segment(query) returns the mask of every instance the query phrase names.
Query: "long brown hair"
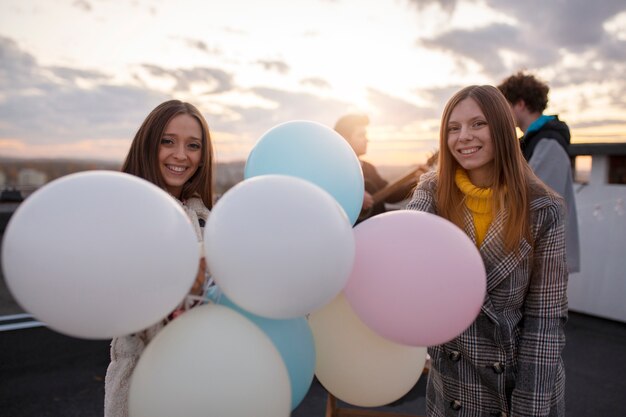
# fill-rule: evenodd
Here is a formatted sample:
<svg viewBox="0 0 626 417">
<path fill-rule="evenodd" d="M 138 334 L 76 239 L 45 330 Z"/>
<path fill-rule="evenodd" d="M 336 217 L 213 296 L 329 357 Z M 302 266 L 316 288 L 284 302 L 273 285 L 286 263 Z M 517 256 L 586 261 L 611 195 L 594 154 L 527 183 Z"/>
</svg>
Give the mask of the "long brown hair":
<svg viewBox="0 0 626 417">
<path fill-rule="evenodd" d="M 145 119 L 135 135 L 128 154 L 121 169 L 122 171 L 142 178 L 166 190 L 166 185 L 158 166 L 158 159 L 159 145 L 167 125 L 176 115 L 185 114 L 195 118 L 199 122 L 202 132 L 202 155 L 199 167 L 195 173 L 183 186 L 181 196 L 182 200 L 195 196 L 200 196 L 205 206 L 211 209 L 213 204 L 213 160 L 214 156 L 210 134 L 207 122 L 197 108 L 191 104 L 177 100 L 172 100 L 159 104 Z"/>
<path fill-rule="evenodd" d="M 455 173 L 459 165 L 449 150 L 447 128 L 451 112 L 461 101 L 470 98 L 476 102 L 486 118 L 494 148 L 493 179 L 492 187 L 493 191 L 493 208 L 495 214 L 500 210 L 506 210 L 508 214 L 504 227 L 503 239 L 506 248 L 510 250 L 516 247 L 522 237 L 532 243 L 530 229 L 530 207 L 531 194 L 530 185 L 535 177 L 523 156 L 517 138 L 513 116 L 507 100 L 497 88 L 487 85 L 472 85 L 459 91 L 447 102 L 442 116 L 440 130 L 440 146 L 438 174 L 437 203 L 439 214 L 463 229 L 463 194 L 455 184 Z"/>
</svg>

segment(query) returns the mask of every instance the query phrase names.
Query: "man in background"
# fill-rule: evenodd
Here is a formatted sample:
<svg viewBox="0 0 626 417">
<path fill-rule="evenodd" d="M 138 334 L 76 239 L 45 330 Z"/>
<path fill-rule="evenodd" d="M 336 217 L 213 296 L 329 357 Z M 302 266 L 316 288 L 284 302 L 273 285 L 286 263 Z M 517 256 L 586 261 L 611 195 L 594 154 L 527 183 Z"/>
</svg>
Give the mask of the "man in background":
<svg viewBox="0 0 626 417">
<path fill-rule="evenodd" d="M 544 110 L 547 106 L 549 87 L 544 83 L 533 76 L 520 71 L 504 80 L 498 87 L 509 103 L 517 125 L 524 134 L 520 140 L 523 153 L 530 166 L 541 180 L 564 198 L 568 212 L 568 218 L 566 226 L 566 246 L 568 267 L 570 272 L 578 272 L 580 268 L 580 255 L 576 205 L 574 193 L 571 161 L 568 154 L 568 149 L 570 142 L 570 132 L 568 126 L 555 115 L 543 115 Z"/>
<path fill-rule="evenodd" d="M 385 203 L 396 203 L 408 198 L 416 182 L 414 181 L 400 188 L 382 201 L 375 201 L 372 195 L 388 186 L 388 181 L 382 178 L 373 164 L 363 160 L 361 158 L 367 151 L 367 127 L 369 124 L 369 120 L 368 116 L 359 114 L 348 114 L 341 117 L 336 123 L 334 129 L 350 144 L 361 163 L 364 179 L 365 190 L 361 213 L 357 223 L 375 215 L 386 212 Z"/>
</svg>

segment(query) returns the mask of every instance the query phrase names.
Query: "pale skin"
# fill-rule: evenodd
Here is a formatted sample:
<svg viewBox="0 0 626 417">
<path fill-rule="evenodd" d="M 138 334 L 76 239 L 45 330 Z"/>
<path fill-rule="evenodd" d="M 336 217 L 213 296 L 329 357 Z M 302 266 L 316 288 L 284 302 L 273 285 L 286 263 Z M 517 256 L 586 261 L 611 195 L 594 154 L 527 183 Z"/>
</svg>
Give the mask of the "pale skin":
<svg viewBox="0 0 626 417">
<path fill-rule="evenodd" d="M 172 118 L 167 125 L 160 142 L 158 154 L 159 169 L 166 186 L 166 190 L 173 196 L 180 200 L 183 186 L 196 172 L 201 164 L 203 143 L 202 138 L 202 129 L 200 123 L 193 117 L 187 114 L 181 114 Z M 195 295 L 201 294 L 206 272 L 206 260 L 201 257 L 196 278 L 190 292 Z"/>
<path fill-rule="evenodd" d="M 531 111 L 526 105 L 525 101 L 522 98 L 515 103 L 509 103 L 513 113 L 516 124 L 525 134 L 530 125 L 541 116 L 542 112 Z"/>
<path fill-rule="evenodd" d="M 475 186 L 484 188 L 491 187 L 493 180 L 494 147 L 487 120 L 476 101 L 471 98 L 466 98 L 457 104 L 450 114 L 447 126 L 447 143 L 449 151 L 462 168 L 467 171 L 469 179 Z"/>
</svg>

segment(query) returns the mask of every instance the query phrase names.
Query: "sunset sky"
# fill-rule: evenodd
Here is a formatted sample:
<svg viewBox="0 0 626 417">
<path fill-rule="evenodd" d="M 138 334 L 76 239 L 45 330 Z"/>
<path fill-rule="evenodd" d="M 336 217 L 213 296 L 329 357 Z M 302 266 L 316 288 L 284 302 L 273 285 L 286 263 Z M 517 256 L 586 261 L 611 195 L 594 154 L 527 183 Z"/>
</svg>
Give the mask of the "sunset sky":
<svg viewBox="0 0 626 417">
<path fill-rule="evenodd" d="M 296 119 L 314 120 L 332 127 L 339 115 L 354 111 L 367 113 L 371 118 L 368 158 L 378 164 L 407 164 L 421 162 L 436 146 L 439 118 L 444 102 L 458 89 L 469 84 L 496 84 L 518 69 L 529 69 L 551 85 L 550 103 L 546 113 L 556 113 L 571 126 L 574 142 L 626 142 L 626 0 L 480 0 L 141 0 L 125 1 L 103 0 L 0 0 L 0 156 L 94 158 L 121 161 L 138 126 L 153 107 L 166 99 L 177 98 L 196 104 L 207 118 L 214 140 L 218 161 L 245 159 L 255 142 L 266 131 L 279 123 Z"/>
</svg>

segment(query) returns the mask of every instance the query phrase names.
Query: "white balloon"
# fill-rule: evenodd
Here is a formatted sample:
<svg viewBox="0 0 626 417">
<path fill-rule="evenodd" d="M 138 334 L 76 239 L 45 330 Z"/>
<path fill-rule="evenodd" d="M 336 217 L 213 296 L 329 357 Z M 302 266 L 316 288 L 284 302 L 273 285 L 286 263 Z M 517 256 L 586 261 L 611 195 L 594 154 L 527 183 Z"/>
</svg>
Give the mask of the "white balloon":
<svg viewBox="0 0 626 417">
<path fill-rule="evenodd" d="M 179 317 L 167 326 L 154 338 L 143 352 L 131 379 L 129 395 L 129 417 L 169 417 L 181 415 L 188 417 L 240 417 L 244 416 L 275 417 L 289 416 L 291 411 L 291 388 L 288 373 L 280 354 L 266 334 L 248 319 L 228 307 L 214 305 L 203 305 L 195 308 Z"/>
<path fill-rule="evenodd" d="M 93 339 L 105 339 L 138 331 L 152 325 L 171 312 L 191 288 L 198 268 L 199 256 L 197 237 L 189 219 L 179 203 L 160 188 L 135 176 L 111 171 L 91 171 L 66 176 L 52 182 L 36 191 L 19 206 L 7 226 L 2 247 L 2 263 L 7 284 L 14 297 L 23 308 L 55 330 L 72 336 Z"/>
<path fill-rule="evenodd" d="M 344 287 L 352 269 L 355 251 L 354 237 L 348 217 L 332 196 L 316 185 L 300 178 L 278 175 L 264 175 L 244 180 L 228 191 L 215 206 L 205 228 L 205 252 L 214 278 L 224 292 L 235 304 L 255 314 L 266 317 L 280 319 L 300 317 L 323 306 L 334 298 Z"/>
</svg>

